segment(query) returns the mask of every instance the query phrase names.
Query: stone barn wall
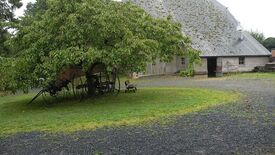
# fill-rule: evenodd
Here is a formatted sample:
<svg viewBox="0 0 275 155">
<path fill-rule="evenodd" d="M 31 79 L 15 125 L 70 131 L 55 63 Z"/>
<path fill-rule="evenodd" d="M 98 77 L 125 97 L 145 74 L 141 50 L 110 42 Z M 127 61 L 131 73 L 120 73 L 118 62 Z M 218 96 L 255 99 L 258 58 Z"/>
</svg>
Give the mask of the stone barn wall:
<svg viewBox="0 0 275 155">
<path fill-rule="evenodd" d="M 218 57 L 218 59 L 221 59 L 222 63 L 222 73 L 237 72 L 248 72 L 253 71 L 254 68 L 258 66 L 264 66 L 268 63 L 270 58 L 268 57 L 245 57 L 245 64 L 239 64 L 239 57 Z M 187 60 L 184 65 L 183 63 L 182 65 L 182 59 L 179 57 L 175 57 L 173 61 L 170 63 L 162 63 L 158 61 L 154 64 L 148 64 L 147 68 L 145 73 L 140 74 L 137 76 L 142 76 L 147 75 L 145 76 L 156 75 L 173 74 L 178 72 L 186 68 L 186 66 Z M 203 75 L 208 74 L 207 62 L 207 58 L 201 58 L 201 64 L 199 64 L 195 65 L 195 74 L 198 75 Z"/>
<path fill-rule="evenodd" d="M 239 57 L 226 57 L 222 59 L 223 70 L 222 68 L 223 73 L 232 72 L 248 72 L 253 71 L 254 68 L 258 66 L 265 66 L 269 61 L 269 57 L 245 57 L 245 63 L 243 64 L 239 64 Z"/>
<path fill-rule="evenodd" d="M 180 71 L 180 70 L 185 69 L 185 64 L 183 64 L 182 59 L 179 57 L 175 56 L 173 60 L 169 63 L 165 63 L 158 61 L 157 60 L 155 64 L 148 64 L 147 67 L 146 72 L 141 75 L 160 75 L 169 74 L 173 74 Z"/>
<path fill-rule="evenodd" d="M 248 72 L 253 71 L 254 68 L 258 66 L 265 66 L 269 61 L 269 57 L 245 57 L 245 64 L 239 64 L 239 57 L 217 57 L 221 59 L 222 59 L 222 71 L 223 73 L 234 72 Z M 207 58 L 202 58 L 201 64 L 199 65 L 195 65 L 195 73 L 198 74 L 206 74 L 208 73 L 207 64 Z"/>
<path fill-rule="evenodd" d="M 195 69 L 195 74 L 199 75 L 206 74 L 208 73 L 207 66 L 207 58 L 201 58 L 201 64 L 195 65 L 194 71 Z"/>
</svg>

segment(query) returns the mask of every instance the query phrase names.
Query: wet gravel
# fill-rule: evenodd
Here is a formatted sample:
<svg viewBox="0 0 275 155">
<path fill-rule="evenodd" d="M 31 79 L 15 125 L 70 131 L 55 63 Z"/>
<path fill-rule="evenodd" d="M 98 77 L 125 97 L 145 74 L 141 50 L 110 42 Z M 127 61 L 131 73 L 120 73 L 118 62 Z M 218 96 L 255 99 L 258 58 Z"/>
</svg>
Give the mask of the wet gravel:
<svg viewBox="0 0 275 155">
<path fill-rule="evenodd" d="M 196 154 L 200 155 L 207 154 L 239 154 L 243 155 L 258 154 L 275 154 L 275 128 L 274 124 L 275 120 L 274 116 L 275 102 L 275 81 L 271 79 L 246 79 L 230 78 L 208 79 L 183 79 L 176 77 L 159 77 L 157 78 L 149 78 L 141 80 L 138 84 L 139 88 L 151 86 L 153 87 L 164 86 L 191 87 L 210 88 L 216 89 L 240 91 L 246 95 L 245 99 L 235 104 L 225 105 L 209 109 L 205 111 L 190 114 L 175 118 L 166 118 L 172 121 L 167 124 L 163 124 L 155 123 L 150 125 L 134 127 L 107 128 L 94 131 L 83 131 L 68 135 L 61 134 L 31 133 L 23 133 L 10 137 L 0 139 L 0 155 L 19 154 L 33 155 L 40 154 L 54 154 L 58 155 L 77 154 L 154 154 L 158 155 L 161 154 L 165 155 L 170 154 Z"/>
</svg>

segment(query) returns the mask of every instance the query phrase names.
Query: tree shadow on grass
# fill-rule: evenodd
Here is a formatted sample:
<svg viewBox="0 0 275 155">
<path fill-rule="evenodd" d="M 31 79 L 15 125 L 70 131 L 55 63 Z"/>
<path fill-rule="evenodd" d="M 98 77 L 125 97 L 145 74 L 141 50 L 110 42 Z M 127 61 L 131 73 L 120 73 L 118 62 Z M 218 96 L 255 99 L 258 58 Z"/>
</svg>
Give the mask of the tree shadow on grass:
<svg viewBox="0 0 275 155">
<path fill-rule="evenodd" d="M 76 107 L 86 105 L 95 105 L 102 104 L 100 105 L 116 104 L 123 100 L 125 102 L 131 102 L 133 96 L 129 94 L 119 93 L 120 94 L 114 93 L 107 93 L 109 94 L 105 94 L 93 96 L 84 95 L 86 96 L 76 96 L 72 95 L 64 97 L 60 96 L 54 97 L 48 96 L 44 97 L 40 96 L 34 101 L 30 104 L 28 104 L 35 95 L 16 100 L 17 101 L 8 101 L 0 106 L 6 110 L 10 109 L 13 113 L 18 111 L 21 112 L 22 110 L 31 112 L 32 111 L 47 109 L 58 108 L 63 108 Z M 141 100 L 143 99 L 139 97 L 135 97 L 135 102 L 140 102 L 137 100 Z M 14 96 L 15 98 L 19 96 Z"/>
</svg>

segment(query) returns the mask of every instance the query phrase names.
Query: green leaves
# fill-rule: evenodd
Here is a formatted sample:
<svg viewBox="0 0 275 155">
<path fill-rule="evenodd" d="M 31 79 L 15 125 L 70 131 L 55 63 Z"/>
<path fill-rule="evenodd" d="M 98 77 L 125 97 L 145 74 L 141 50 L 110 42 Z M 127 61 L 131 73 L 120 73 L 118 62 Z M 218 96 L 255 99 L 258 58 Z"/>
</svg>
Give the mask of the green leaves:
<svg viewBox="0 0 275 155">
<path fill-rule="evenodd" d="M 260 32 L 256 31 L 252 31 L 251 29 L 250 33 L 254 38 L 266 48 L 270 51 L 274 48 L 275 48 L 275 38 L 273 37 L 265 38 L 264 34 Z"/>
<path fill-rule="evenodd" d="M 265 37 L 263 33 L 256 31 L 252 31 L 252 29 L 249 33 L 260 43 L 263 44 L 265 40 Z"/>
<path fill-rule="evenodd" d="M 274 37 L 270 37 L 266 39 L 265 39 L 263 43 L 263 44 L 267 49 L 271 51 L 274 47 L 275 49 L 275 38 Z"/>
</svg>

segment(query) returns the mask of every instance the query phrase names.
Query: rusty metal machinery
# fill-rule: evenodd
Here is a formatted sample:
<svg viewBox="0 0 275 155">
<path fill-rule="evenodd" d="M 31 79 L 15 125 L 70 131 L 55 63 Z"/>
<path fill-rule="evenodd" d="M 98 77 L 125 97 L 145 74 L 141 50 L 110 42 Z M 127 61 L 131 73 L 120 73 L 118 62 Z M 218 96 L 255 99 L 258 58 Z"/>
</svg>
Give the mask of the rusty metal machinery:
<svg viewBox="0 0 275 155">
<path fill-rule="evenodd" d="M 35 100 L 41 95 L 46 103 L 48 96 L 57 98 L 60 95 L 63 99 L 66 96 L 74 97 L 78 97 L 82 98 L 86 96 L 94 96 L 103 94 L 108 93 L 120 93 L 120 81 L 117 67 L 113 67 L 111 71 L 108 71 L 106 65 L 102 63 L 98 62 L 91 65 L 90 69 L 86 72 L 79 66 L 71 66 L 63 70 L 58 76 L 56 80 L 51 82 L 38 93 L 28 104 L 32 103 Z M 63 91 L 63 96 L 61 95 Z"/>
</svg>

